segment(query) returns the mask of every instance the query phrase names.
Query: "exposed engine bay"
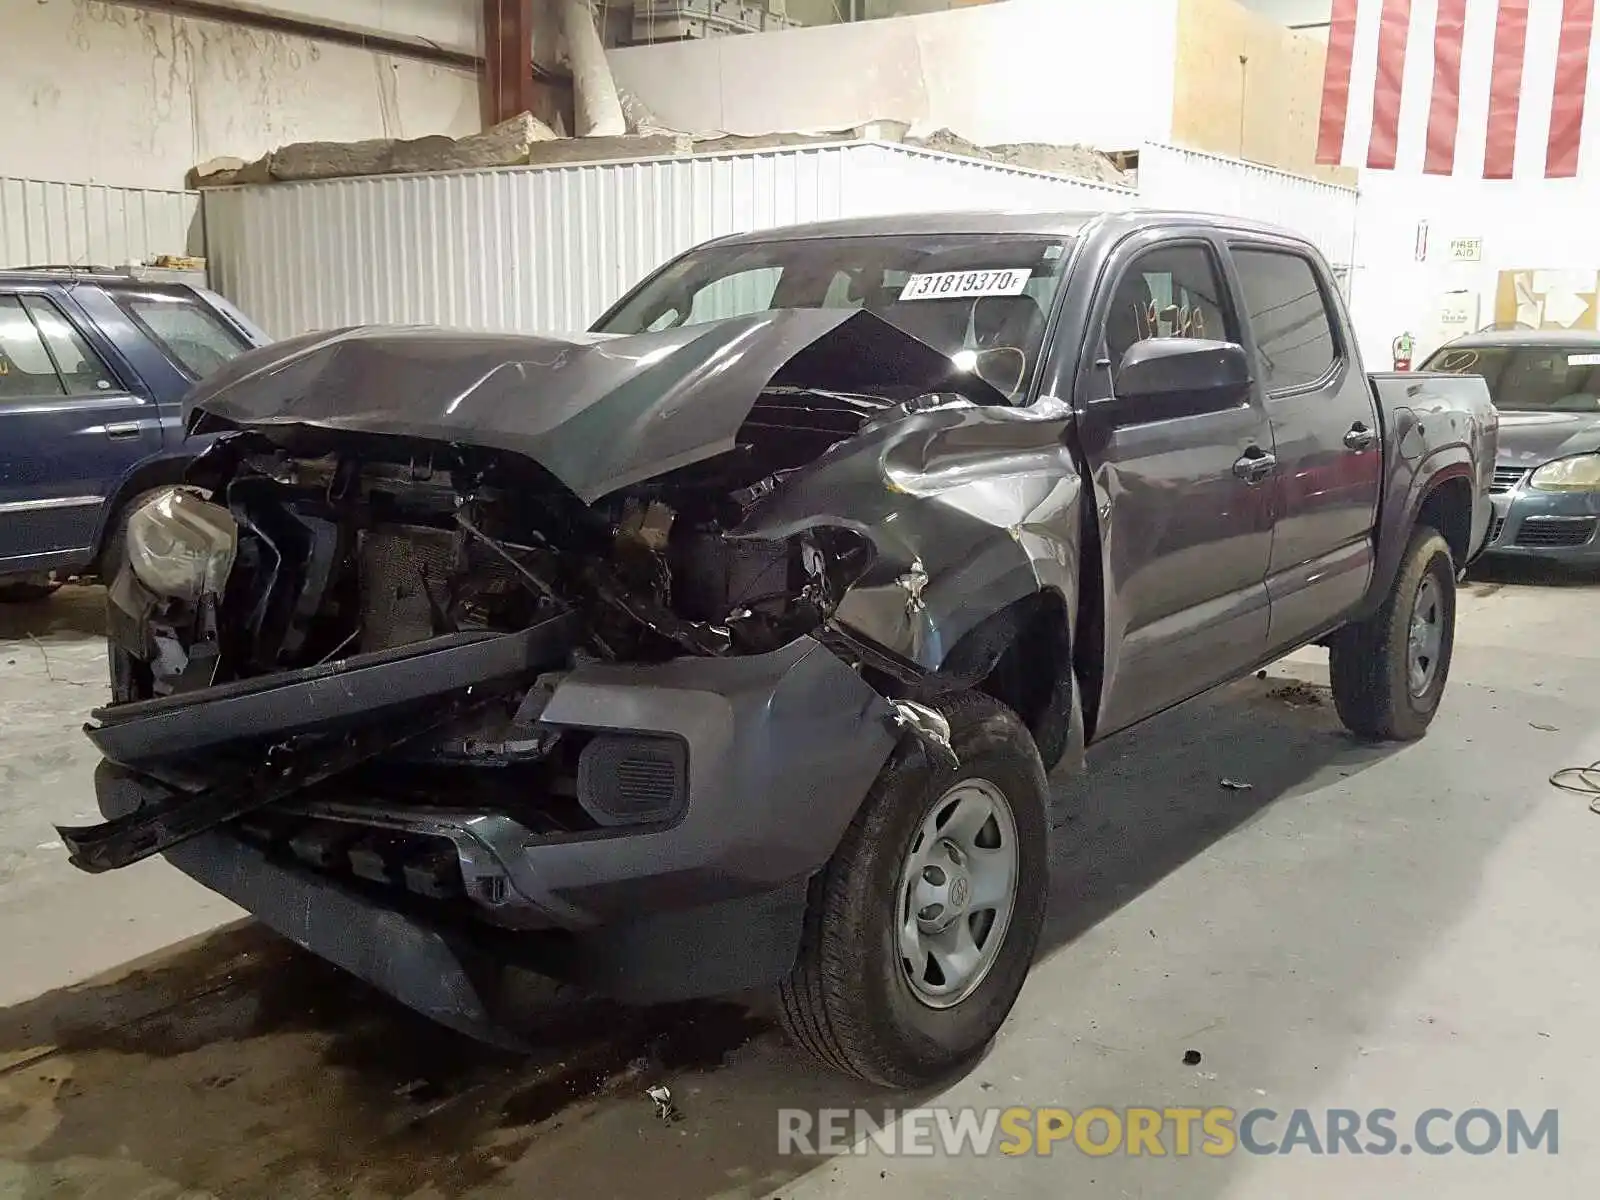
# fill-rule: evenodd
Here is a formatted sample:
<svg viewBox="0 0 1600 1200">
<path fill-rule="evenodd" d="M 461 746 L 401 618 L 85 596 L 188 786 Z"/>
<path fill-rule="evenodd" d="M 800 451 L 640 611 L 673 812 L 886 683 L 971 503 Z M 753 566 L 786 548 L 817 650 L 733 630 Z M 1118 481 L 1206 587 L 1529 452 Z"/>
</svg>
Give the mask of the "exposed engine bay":
<svg viewBox="0 0 1600 1200">
<path fill-rule="evenodd" d="M 224 441 L 197 466 L 193 487 L 165 493 L 130 521 L 131 578 L 118 585 L 117 608 L 134 619 L 115 635 L 139 663 L 129 698 L 159 696 L 404 646 L 448 634 L 516 631 L 567 610 L 581 618 L 580 653 L 611 661 L 657 661 L 683 653 L 715 655 L 763 652 L 820 627 L 844 589 L 870 562 L 870 544 L 849 530 L 822 528 L 776 542 L 730 536 L 749 504 L 776 485 L 770 475 L 747 484 L 720 471 L 634 489 L 590 508 L 534 467 L 506 454 L 424 445 L 398 462 L 395 446 L 304 456 L 250 432 Z M 185 537 L 196 575 L 181 580 L 151 546 L 177 546 Z"/>
</svg>

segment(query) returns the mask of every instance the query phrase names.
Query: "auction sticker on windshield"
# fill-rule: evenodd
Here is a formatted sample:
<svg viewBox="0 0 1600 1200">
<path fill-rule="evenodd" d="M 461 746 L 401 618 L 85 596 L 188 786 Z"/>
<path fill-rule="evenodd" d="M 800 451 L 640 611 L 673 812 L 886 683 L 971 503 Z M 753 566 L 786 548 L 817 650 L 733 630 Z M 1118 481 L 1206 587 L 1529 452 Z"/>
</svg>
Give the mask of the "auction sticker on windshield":
<svg viewBox="0 0 1600 1200">
<path fill-rule="evenodd" d="M 991 296 L 1015 296 L 1024 292 L 1031 278 L 1031 269 L 1016 269 L 974 270 L 919 274 L 908 279 L 899 297 L 900 301 Z"/>
</svg>

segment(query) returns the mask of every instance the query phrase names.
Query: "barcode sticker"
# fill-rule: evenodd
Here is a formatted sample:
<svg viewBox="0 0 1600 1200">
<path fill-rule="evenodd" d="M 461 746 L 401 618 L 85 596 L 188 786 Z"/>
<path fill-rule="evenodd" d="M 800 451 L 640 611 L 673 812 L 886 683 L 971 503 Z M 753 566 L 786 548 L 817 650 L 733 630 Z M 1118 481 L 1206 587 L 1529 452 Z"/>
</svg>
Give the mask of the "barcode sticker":
<svg viewBox="0 0 1600 1200">
<path fill-rule="evenodd" d="M 993 269 L 933 273 L 913 275 L 907 281 L 899 297 L 901 301 L 1019 295 L 1025 291 L 1031 278 L 1031 269 Z"/>
<path fill-rule="evenodd" d="M 1567 361 L 1569 367 L 1587 367 L 1600 366 L 1600 353 L 1582 353 L 1578 354 L 1568 354 Z"/>
</svg>

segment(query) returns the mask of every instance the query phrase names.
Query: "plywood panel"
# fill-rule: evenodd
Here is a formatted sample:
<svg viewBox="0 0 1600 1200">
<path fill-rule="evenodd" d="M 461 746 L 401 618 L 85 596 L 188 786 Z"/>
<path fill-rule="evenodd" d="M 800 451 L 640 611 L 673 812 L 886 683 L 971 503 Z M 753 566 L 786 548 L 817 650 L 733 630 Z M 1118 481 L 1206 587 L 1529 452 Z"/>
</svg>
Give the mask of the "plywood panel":
<svg viewBox="0 0 1600 1200">
<path fill-rule="evenodd" d="M 1503 328 L 1520 327 L 1538 329 L 1596 331 L 1597 311 L 1600 307 L 1600 272 L 1583 268 L 1505 270 L 1499 271 L 1495 303 L 1495 323 Z"/>
<path fill-rule="evenodd" d="M 1172 139 L 1178 143 L 1340 183 L 1354 184 L 1356 174 L 1349 169 L 1319 167 L 1313 162 L 1326 46 L 1321 39 L 1297 33 L 1230 0 L 1179 0 Z"/>
</svg>

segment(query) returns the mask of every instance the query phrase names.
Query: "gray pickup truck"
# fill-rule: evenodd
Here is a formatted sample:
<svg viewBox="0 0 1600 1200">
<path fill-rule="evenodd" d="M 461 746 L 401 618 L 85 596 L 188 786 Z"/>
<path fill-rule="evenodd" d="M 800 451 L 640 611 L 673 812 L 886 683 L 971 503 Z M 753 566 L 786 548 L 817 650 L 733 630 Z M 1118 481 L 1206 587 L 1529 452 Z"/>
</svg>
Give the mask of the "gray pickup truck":
<svg viewBox="0 0 1600 1200">
<path fill-rule="evenodd" d="M 109 589 L 114 702 L 92 715 L 103 825 L 60 831 L 76 865 L 95 873 L 159 854 L 293 939 L 451 1027 L 512 1045 L 520 1038 L 505 981 L 529 970 L 639 1002 L 775 987 L 788 1033 L 825 1064 L 888 1086 L 922 1084 L 974 1062 L 1010 1012 L 1033 957 L 1047 903 L 1048 770 L 1078 771 L 1082 748 L 1310 642 L 1328 646 L 1337 712 L 1362 737 L 1415 739 L 1436 715 L 1451 663 L 1457 576 L 1485 542 L 1498 423 L 1483 381 L 1472 376 L 1365 374 L 1330 269 L 1306 241 L 1262 226 L 1189 214 L 919 215 L 731 236 L 692 250 L 646 279 L 585 334 L 531 337 L 371 327 L 303 336 L 239 357 L 196 390 L 192 432 L 218 435 L 186 481 L 130 516 L 125 567 Z"/>
</svg>

